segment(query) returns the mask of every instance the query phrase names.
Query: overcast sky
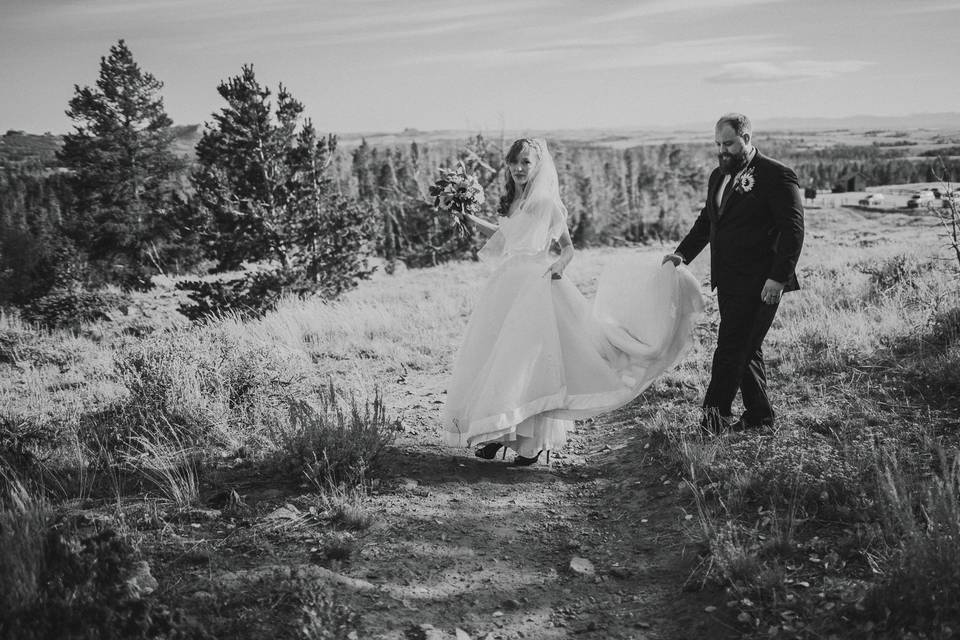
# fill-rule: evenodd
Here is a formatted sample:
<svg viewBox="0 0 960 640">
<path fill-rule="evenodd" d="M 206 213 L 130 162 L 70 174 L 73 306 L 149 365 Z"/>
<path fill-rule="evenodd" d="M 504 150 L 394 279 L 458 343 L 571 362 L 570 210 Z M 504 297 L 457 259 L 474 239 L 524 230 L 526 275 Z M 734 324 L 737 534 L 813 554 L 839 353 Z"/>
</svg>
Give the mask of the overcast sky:
<svg viewBox="0 0 960 640">
<path fill-rule="evenodd" d="M 960 110 L 959 0 L 474 0 L 0 0 L 0 129 L 63 133 L 71 127 L 64 113 L 75 84 L 93 85 L 101 58 L 122 37 L 143 69 L 162 80 L 166 110 L 177 124 L 206 122 L 222 105 L 215 86 L 251 62 L 261 83 L 274 89 L 281 82 L 301 101 L 321 132 L 399 131 L 404 128 L 498 130 L 652 126 L 702 123 L 709 128 L 720 113 L 738 109 L 757 119 L 800 116 L 893 115 Z"/>
</svg>

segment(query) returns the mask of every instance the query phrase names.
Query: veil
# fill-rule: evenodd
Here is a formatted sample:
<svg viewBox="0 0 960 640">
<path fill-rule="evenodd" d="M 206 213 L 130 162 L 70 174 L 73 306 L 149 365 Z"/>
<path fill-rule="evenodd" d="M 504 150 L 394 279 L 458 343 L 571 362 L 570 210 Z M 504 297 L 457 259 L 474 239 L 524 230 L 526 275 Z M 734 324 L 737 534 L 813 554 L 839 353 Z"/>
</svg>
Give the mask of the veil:
<svg viewBox="0 0 960 640">
<path fill-rule="evenodd" d="M 567 215 L 567 209 L 563 204 L 560 197 L 558 172 L 553 158 L 544 139 L 540 138 L 529 139 L 530 145 L 538 151 L 539 159 L 530 176 L 520 196 L 523 204 L 535 202 L 539 204 L 555 206 L 561 213 L 565 222 Z"/>
<path fill-rule="evenodd" d="M 483 260 L 502 256 L 508 249 L 520 253 L 538 253 L 547 248 L 550 242 L 559 238 L 566 227 L 568 212 L 560 197 L 558 172 L 555 163 L 544 138 L 522 139 L 538 152 L 538 160 L 521 192 L 515 196 L 520 202 L 516 212 L 502 224 L 477 253 Z"/>
</svg>

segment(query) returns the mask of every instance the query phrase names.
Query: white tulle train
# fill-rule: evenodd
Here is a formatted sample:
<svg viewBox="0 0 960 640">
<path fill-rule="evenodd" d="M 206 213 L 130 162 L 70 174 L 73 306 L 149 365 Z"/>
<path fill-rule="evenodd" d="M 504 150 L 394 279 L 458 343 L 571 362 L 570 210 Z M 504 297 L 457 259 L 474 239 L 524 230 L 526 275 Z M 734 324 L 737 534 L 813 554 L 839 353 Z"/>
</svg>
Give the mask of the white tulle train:
<svg viewBox="0 0 960 640">
<path fill-rule="evenodd" d="M 685 268 L 660 264 L 660 257 L 636 255 L 616 260 L 606 266 L 591 304 L 567 278 L 553 280 L 543 274 L 554 258 L 545 253 L 508 256 L 493 273 L 474 310 L 454 367 L 443 416 L 447 444 L 458 446 L 474 446 L 499 441 L 525 456 L 562 447 L 575 421 L 609 411 L 630 402 L 665 371 L 675 365 L 691 346 L 693 325 L 704 307 L 698 282 Z"/>
</svg>

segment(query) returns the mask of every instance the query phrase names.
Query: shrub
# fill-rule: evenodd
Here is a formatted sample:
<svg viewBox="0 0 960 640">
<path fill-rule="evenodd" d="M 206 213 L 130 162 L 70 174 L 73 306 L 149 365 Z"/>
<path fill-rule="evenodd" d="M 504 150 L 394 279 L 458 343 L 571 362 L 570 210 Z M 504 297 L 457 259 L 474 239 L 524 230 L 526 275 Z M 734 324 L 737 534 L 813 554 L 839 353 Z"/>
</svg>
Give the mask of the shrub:
<svg viewBox="0 0 960 640">
<path fill-rule="evenodd" d="M 282 457 L 281 464 L 298 475 L 303 474 L 320 488 L 341 483 L 356 484 L 362 481 L 364 474 L 372 468 L 383 449 L 392 442 L 399 428 L 399 421 L 390 421 L 386 416 L 385 407 L 379 393 L 362 407 L 351 397 L 346 410 L 331 382 L 325 393 L 320 394 L 319 408 L 301 400 L 289 400 L 287 417 L 275 425 L 274 436 Z"/>
<path fill-rule="evenodd" d="M 46 328 L 62 328 L 77 329 L 84 323 L 110 319 L 108 311 L 126 307 L 129 298 L 119 293 L 72 290 L 61 290 L 52 292 L 21 307 L 21 317 L 25 320 Z"/>
<path fill-rule="evenodd" d="M 761 550 L 753 540 L 751 535 L 741 533 L 736 525 L 730 522 L 719 524 L 709 542 L 712 573 L 721 584 L 728 584 L 741 594 L 748 594 L 761 596 L 772 591 L 782 591 L 784 577 L 782 568 L 774 561 L 767 560 L 761 557 Z"/>
<path fill-rule="evenodd" d="M 931 323 L 930 330 L 924 341 L 929 345 L 940 348 L 945 348 L 960 343 L 960 306 L 937 312 L 931 319 Z"/>
<path fill-rule="evenodd" d="M 60 337 L 53 337 L 45 332 L 38 332 L 21 325 L 0 328 L 0 363 L 5 363 L 18 365 L 29 364 L 36 366 L 52 365 L 64 369 L 83 360 L 83 353 L 78 345 Z"/>
<path fill-rule="evenodd" d="M 177 283 L 176 290 L 185 291 L 192 304 L 182 303 L 178 306 L 178 311 L 189 319 L 195 321 L 217 317 L 229 313 L 233 313 L 245 318 L 258 318 L 274 308 L 289 283 L 280 271 L 258 271 L 236 278 L 205 281 L 182 281 Z"/>
<path fill-rule="evenodd" d="M 356 632 L 359 622 L 358 616 L 347 607 L 338 603 L 333 593 L 328 589 L 317 591 L 315 587 L 311 586 L 302 591 L 306 594 L 301 609 L 303 616 L 300 629 L 301 636 L 306 640 L 346 640 L 357 637 Z"/>
<path fill-rule="evenodd" d="M 38 480 L 41 473 L 39 453 L 49 449 L 54 442 L 56 435 L 47 421 L 33 420 L 0 415 L 0 491 L 8 484 L 3 475 L 12 472 L 21 477 L 28 476 Z"/>
<path fill-rule="evenodd" d="M 860 263 L 858 267 L 861 272 L 870 276 L 875 293 L 881 295 L 895 288 L 910 287 L 916 287 L 919 280 L 923 275 L 936 269 L 935 263 L 928 259 L 921 260 L 914 256 L 903 254 L 898 254 L 889 257 L 877 263 L 873 261 Z"/>
<path fill-rule="evenodd" d="M 12 481 L 4 499 L 0 499 L 0 615 L 0 638 L 23 640 L 54 638 L 75 639 L 180 638 L 192 635 L 177 625 L 173 616 L 165 608 L 142 598 L 155 586 L 144 563 L 138 563 L 131 545 L 110 526 L 100 525 L 93 531 L 83 531 L 83 518 L 54 517 L 45 503 L 30 496 L 19 482 Z"/>
<path fill-rule="evenodd" d="M 118 354 L 116 364 L 121 381 L 131 394 L 125 401 L 125 410 L 154 431 L 172 424 L 185 444 L 241 445 L 255 439 L 268 416 L 284 406 L 285 399 L 297 393 L 305 376 L 303 361 L 291 353 L 279 352 L 278 347 L 235 336 L 214 325 L 191 331 L 172 331 L 161 333 L 130 346 Z"/>
</svg>

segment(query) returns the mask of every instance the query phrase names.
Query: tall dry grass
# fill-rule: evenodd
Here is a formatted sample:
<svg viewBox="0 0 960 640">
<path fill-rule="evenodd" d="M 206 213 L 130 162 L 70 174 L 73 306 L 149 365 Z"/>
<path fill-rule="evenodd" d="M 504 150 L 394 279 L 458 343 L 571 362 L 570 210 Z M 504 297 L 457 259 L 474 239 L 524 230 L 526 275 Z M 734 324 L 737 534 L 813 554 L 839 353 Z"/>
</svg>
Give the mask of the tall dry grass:
<svg viewBox="0 0 960 640">
<path fill-rule="evenodd" d="M 15 613 L 31 605 L 38 596 L 44 559 L 42 543 L 53 516 L 50 506 L 42 499 L 31 494 L 20 480 L 0 466 L 0 540 L 0 584 L 4 585 L 0 593 L 0 619 L 10 618 Z"/>
</svg>

